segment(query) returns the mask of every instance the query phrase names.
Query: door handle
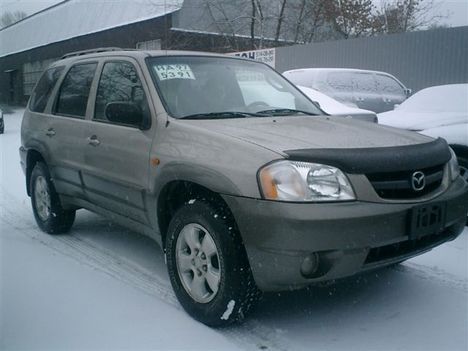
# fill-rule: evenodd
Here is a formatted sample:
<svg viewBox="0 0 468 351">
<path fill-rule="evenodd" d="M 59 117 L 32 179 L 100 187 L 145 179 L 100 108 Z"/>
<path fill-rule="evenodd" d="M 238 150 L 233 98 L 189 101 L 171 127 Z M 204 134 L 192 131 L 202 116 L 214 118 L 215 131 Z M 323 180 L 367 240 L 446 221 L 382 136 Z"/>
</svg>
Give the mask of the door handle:
<svg viewBox="0 0 468 351">
<path fill-rule="evenodd" d="M 88 144 L 89 144 L 96 147 L 96 146 L 100 145 L 100 141 L 98 140 L 96 135 L 94 135 L 92 136 L 87 138 Z"/>
<path fill-rule="evenodd" d="M 54 129 L 53 128 L 49 128 L 46 132 L 45 134 L 49 137 L 52 137 L 56 135 L 56 133 Z"/>
</svg>

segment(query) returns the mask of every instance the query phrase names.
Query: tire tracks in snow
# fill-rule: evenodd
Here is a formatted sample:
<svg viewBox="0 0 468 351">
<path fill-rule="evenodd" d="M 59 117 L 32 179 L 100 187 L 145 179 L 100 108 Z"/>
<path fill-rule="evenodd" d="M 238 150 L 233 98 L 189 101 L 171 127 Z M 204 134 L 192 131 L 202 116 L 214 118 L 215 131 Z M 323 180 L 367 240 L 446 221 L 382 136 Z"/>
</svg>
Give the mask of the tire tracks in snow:
<svg viewBox="0 0 468 351">
<path fill-rule="evenodd" d="M 435 281 L 445 286 L 449 286 L 452 288 L 460 290 L 464 292 L 464 293 L 468 293 L 468 280 L 460 278 L 457 276 L 449 273 L 437 267 L 433 267 L 419 264 L 414 262 L 405 262 L 400 265 L 392 267 L 392 269 L 398 272 L 404 273 L 408 273 L 422 279 L 430 281 Z"/>
<path fill-rule="evenodd" d="M 170 305 L 179 310 L 183 310 L 179 304 L 170 284 L 156 274 L 132 261 L 121 257 L 111 251 L 95 245 L 91 240 L 84 239 L 71 235 L 48 236 L 38 229 L 30 209 L 23 203 L 3 189 L 0 189 L 1 208 L 0 213 L 0 220 L 21 233 L 57 252 L 82 264 L 106 274 Z M 235 325 L 218 331 L 239 348 L 246 350 L 260 349 L 265 350 L 281 351 L 289 349 L 288 344 L 276 329 L 265 326 L 254 318 L 249 318 L 241 325 Z"/>
<path fill-rule="evenodd" d="M 182 310 L 168 281 L 149 270 L 128 259 L 122 257 L 112 251 L 95 244 L 92 240 L 70 235 L 48 236 L 38 229 L 33 217 L 29 201 L 25 204 L 10 194 L 4 189 L 0 189 L 0 221 L 4 222 L 31 238 L 57 252 L 75 260 L 82 264 L 104 273 L 172 306 L 178 310 Z M 288 341 L 283 335 L 274 328 L 266 326 L 254 318 L 249 318 L 241 325 L 235 325 L 218 331 L 239 348 L 246 350 L 260 349 L 281 351 L 290 349 Z M 393 270 L 403 274 L 408 274 L 424 280 L 435 282 L 441 285 L 468 293 L 468 280 L 459 277 L 437 268 L 406 261 L 403 265 L 392 267 Z"/>
</svg>

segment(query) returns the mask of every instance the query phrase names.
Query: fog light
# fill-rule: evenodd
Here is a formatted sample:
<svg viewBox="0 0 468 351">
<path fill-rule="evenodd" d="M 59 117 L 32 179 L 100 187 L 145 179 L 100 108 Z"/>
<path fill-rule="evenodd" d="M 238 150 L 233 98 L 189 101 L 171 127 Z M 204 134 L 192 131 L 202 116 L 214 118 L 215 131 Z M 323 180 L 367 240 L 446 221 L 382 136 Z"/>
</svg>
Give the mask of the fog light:
<svg viewBox="0 0 468 351">
<path fill-rule="evenodd" d="M 305 258 L 302 263 L 301 268 L 301 273 L 304 277 L 308 278 L 312 278 L 317 272 L 319 267 L 319 257 L 317 253 L 312 253 L 305 257 Z"/>
</svg>

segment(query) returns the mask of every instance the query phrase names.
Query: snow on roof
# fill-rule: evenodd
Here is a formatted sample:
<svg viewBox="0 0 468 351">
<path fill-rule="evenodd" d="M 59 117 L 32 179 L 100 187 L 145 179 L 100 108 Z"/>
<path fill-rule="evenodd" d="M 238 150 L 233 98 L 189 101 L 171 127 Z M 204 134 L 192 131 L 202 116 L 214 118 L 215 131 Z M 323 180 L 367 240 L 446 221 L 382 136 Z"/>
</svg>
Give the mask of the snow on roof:
<svg viewBox="0 0 468 351">
<path fill-rule="evenodd" d="M 0 30 L 0 57 L 24 51 L 79 36 L 159 17 L 180 10 L 183 4 L 183 0 L 133 0 L 129 1 L 113 0 L 100 1 L 78 0 L 67 0 L 26 18 L 15 24 Z"/>
</svg>

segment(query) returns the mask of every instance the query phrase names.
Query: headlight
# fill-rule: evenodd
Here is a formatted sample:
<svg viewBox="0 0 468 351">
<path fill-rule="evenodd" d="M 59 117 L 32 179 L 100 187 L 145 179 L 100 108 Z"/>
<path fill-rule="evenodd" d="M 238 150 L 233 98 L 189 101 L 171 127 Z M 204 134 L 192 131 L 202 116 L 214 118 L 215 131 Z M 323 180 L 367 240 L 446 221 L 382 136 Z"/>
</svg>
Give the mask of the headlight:
<svg viewBox="0 0 468 351">
<path fill-rule="evenodd" d="M 456 179 L 460 173 L 459 165 L 457 159 L 457 157 L 453 150 L 450 147 L 450 151 L 452 156 L 449 162 L 449 167 L 452 181 Z"/>
<path fill-rule="evenodd" d="M 289 161 L 284 160 L 275 162 L 264 167 L 259 172 L 259 181 L 262 194 L 265 199 L 283 201 L 297 202 L 330 201 L 336 201 L 355 200 L 354 192 L 348 179 L 342 171 L 334 167 L 326 165 L 313 163 Z"/>
</svg>

